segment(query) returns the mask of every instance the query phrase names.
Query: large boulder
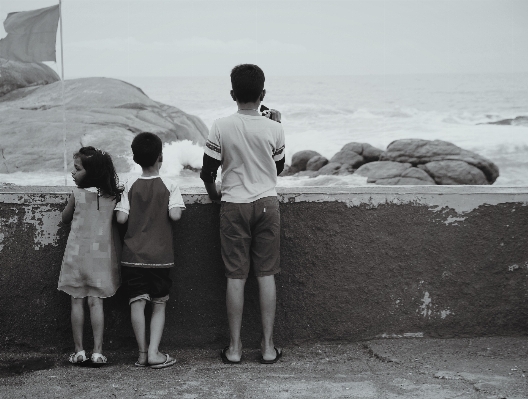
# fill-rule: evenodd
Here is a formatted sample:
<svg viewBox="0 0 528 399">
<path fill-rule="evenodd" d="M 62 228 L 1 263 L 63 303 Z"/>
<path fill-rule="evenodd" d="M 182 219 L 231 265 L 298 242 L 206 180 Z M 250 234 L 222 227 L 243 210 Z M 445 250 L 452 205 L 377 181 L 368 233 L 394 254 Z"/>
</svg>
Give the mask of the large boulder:
<svg viewBox="0 0 528 399">
<path fill-rule="evenodd" d="M 329 162 L 327 158 L 318 155 L 313 157 L 307 162 L 306 166 L 306 170 L 309 171 L 317 171 L 327 164 Z"/>
<path fill-rule="evenodd" d="M 63 131 L 66 135 L 66 151 L 69 164 L 72 165 L 72 154 L 82 146 L 91 145 L 103 149 L 112 155 L 118 172 L 128 172 L 130 168 L 131 141 L 138 132 L 146 131 L 158 134 L 163 142 L 187 140 L 204 146 L 209 130 L 200 118 L 185 113 L 177 108 L 154 101 L 144 94 L 139 88 L 120 80 L 104 78 L 85 78 L 65 81 L 64 94 L 65 99 L 64 124 L 61 90 L 61 81 L 43 86 L 22 88 L 11 92 L 0 98 L 0 138 L 0 152 L 3 156 L 0 172 L 5 173 L 20 171 L 61 171 L 63 167 Z"/>
<path fill-rule="evenodd" d="M 318 152 L 310 150 L 303 150 L 305 151 L 300 151 L 293 154 L 289 172 L 291 174 L 306 170 L 306 165 L 310 159 L 316 156 L 322 156 Z"/>
<path fill-rule="evenodd" d="M 21 88 L 34 86 L 45 85 L 59 81 L 60 79 L 55 71 L 43 63 L 26 63 L 0 58 L 0 97 L 10 92 Z"/>
<path fill-rule="evenodd" d="M 422 165 L 417 166 L 423 170 L 434 179 L 435 183 L 441 185 L 487 185 L 489 183 L 484 174 L 481 170 L 463 161 L 435 161 Z"/>
<path fill-rule="evenodd" d="M 488 184 L 493 184 L 499 175 L 498 167 L 492 162 L 486 158 L 475 153 L 461 148 L 449 142 L 438 140 L 433 141 L 417 139 L 404 139 L 391 142 L 386 150 L 382 155 L 380 160 L 385 161 L 391 161 L 405 163 L 410 163 L 414 166 L 421 165 L 436 161 L 462 161 L 472 166 L 481 170 L 485 176 Z"/>
<path fill-rule="evenodd" d="M 412 166 L 410 163 L 402 163 L 387 161 L 370 162 L 362 166 L 356 170 L 355 174 L 361 176 L 368 177 L 367 182 L 382 185 L 436 185 L 435 181 L 425 172 L 422 170 Z"/>
<path fill-rule="evenodd" d="M 318 170 L 318 174 L 321 175 L 331 175 L 338 174 L 342 164 L 333 162 L 330 162 Z"/>
</svg>

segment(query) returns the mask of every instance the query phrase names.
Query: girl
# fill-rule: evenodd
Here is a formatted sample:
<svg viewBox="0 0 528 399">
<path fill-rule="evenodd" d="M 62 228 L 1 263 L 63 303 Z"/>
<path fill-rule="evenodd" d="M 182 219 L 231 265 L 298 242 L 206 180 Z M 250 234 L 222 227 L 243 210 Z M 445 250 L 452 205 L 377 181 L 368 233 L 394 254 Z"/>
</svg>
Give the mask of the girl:
<svg viewBox="0 0 528 399">
<path fill-rule="evenodd" d="M 120 284 L 119 268 L 120 242 L 118 234 L 112 222 L 115 204 L 119 202 L 123 188 L 118 185 L 118 178 L 110 155 L 93 147 L 83 147 L 74 156 L 74 168 L 72 176 L 76 186 L 62 214 L 62 223 L 72 224 L 63 259 L 58 285 L 58 289 L 65 292 L 71 296 L 71 319 L 75 351 L 69 358 L 70 363 L 81 364 L 88 360 L 83 345 L 84 307 L 85 298 L 87 297 L 94 340 L 94 345 L 91 361 L 94 366 L 100 366 L 108 361 L 102 354 L 103 331 L 104 327 L 103 299 L 114 295 Z"/>
</svg>

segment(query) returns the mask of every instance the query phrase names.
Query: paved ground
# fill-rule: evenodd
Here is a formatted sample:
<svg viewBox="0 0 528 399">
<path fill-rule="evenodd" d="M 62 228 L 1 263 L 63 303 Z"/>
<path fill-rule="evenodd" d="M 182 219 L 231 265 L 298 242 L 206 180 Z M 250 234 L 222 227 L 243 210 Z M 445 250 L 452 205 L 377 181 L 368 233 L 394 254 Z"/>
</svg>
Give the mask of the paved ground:
<svg viewBox="0 0 528 399">
<path fill-rule="evenodd" d="M 528 337 L 496 337 L 470 339 L 391 339 L 352 343 L 332 343 L 310 344 L 284 348 L 284 358 L 275 365 L 260 365 L 257 361 L 258 353 L 256 349 L 244 349 L 243 364 L 234 366 L 222 365 L 217 350 L 199 349 L 176 349 L 170 352 L 180 360 L 174 367 L 162 370 L 133 368 L 135 354 L 131 351 L 126 353 L 106 352 L 112 363 L 100 369 L 82 368 L 69 365 L 62 356 L 34 353 L 24 354 L 0 353 L 0 398 L 184 398 L 359 398 L 392 399 L 415 398 L 438 399 L 474 399 L 489 398 L 528 399 Z"/>
</svg>

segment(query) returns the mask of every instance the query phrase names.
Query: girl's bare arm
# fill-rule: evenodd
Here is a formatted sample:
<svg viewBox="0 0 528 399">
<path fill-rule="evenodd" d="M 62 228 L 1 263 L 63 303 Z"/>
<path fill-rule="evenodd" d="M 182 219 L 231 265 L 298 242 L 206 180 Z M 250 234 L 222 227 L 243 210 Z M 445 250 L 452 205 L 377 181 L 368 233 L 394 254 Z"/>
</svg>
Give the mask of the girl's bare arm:
<svg viewBox="0 0 528 399">
<path fill-rule="evenodd" d="M 65 208 L 62 213 L 62 221 L 64 224 L 68 224 L 72 222 L 75 206 L 75 198 L 73 193 L 72 193 L 68 200 L 68 202 Z"/>
</svg>

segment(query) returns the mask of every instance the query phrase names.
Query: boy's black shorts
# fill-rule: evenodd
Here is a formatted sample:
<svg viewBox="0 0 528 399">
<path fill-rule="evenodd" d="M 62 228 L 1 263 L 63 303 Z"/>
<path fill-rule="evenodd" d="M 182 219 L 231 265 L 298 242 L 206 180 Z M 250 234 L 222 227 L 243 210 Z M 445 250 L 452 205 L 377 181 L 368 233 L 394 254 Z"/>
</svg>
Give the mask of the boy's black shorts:
<svg viewBox="0 0 528 399">
<path fill-rule="evenodd" d="M 129 299 L 129 304 L 135 301 L 143 299 L 156 303 L 165 303 L 169 298 L 169 293 L 172 286 L 172 281 L 169 276 L 170 268 L 143 268 L 137 267 L 121 266 L 121 272 L 123 285 L 127 292 Z"/>
</svg>

